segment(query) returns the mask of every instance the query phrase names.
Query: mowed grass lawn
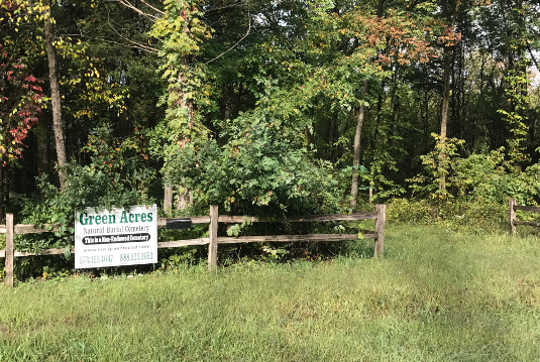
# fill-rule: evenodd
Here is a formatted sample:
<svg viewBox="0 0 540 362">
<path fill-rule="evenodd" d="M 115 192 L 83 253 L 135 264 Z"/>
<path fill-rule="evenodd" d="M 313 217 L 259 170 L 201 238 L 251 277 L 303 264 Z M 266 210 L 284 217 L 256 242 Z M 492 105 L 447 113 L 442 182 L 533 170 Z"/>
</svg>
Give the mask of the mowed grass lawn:
<svg viewBox="0 0 540 362">
<path fill-rule="evenodd" d="M 85 277 L 43 282 L 20 283 L 13 291 L 0 287 L 0 360 L 130 361 L 212 360 L 317 361 L 344 360 L 367 361 L 535 361 L 540 360 L 540 241 L 539 237 L 515 238 L 502 235 L 483 236 L 451 232 L 437 227 L 389 226 L 386 239 L 386 258 L 382 260 L 346 257 L 319 263 L 300 262 L 291 264 L 247 263 L 221 269 L 217 274 L 208 274 L 202 265 L 178 272 L 152 273 L 132 278 L 122 277 L 93 281 Z"/>
</svg>

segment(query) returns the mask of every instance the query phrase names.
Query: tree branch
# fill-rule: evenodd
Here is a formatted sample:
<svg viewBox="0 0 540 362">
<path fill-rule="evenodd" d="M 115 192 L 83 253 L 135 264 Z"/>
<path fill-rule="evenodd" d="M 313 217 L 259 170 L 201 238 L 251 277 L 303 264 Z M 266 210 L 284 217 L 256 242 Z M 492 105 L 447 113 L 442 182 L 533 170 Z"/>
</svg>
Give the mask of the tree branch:
<svg viewBox="0 0 540 362">
<path fill-rule="evenodd" d="M 107 22 L 109 26 L 115 34 L 119 35 L 118 36 L 126 41 L 131 44 L 130 47 L 139 49 L 148 52 L 152 54 L 156 54 L 158 51 L 158 49 L 151 47 L 141 43 L 139 43 L 128 38 L 124 36 L 111 24 L 109 16 L 108 15 Z"/>
<path fill-rule="evenodd" d="M 229 48 L 212 59 L 206 62 L 205 65 L 207 65 L 217 60 L 235 48 L 250 34 L 251 28 L 251 18 L 249 12 L 248 15 L 248 28 L 246 33 L 234 44 Z"/>
<path fill-rule="evenodd" d="M 539 65 L 533 53 L 529 43 L 527 41 L 527 48 L 529 52 L 530 56 L 538 71 L 540 71 Z"/>
<path fill-rule="evenodd" d="M 163 16 L 166 14 L 164 11 L 160 10 L 153 6 L 149 4 L 145 1 L 144 0 L 140 0 L 142 3 L 157 13 Z"/>
<path fill-rule="evenodd" d="M 219 7 L 209 8 L 204 10 L 204 12 L 208 13 L 209 12 L 217 11 L 243 5 L 243 1 L 239 1 L 237 2 L 232 4 Z"/>
<path fill-rule="evenodd" d="M 132 10 L 140 15 L 145 17 L 149 19 L 154 22 L 155 21 L 159 19 L 159 17 L 145 12 L 135 6 L 127 0 L 116 0 L 118 3 Z M 149 5 L 145 3 L 147 6 Z M 154 7 L 149 6 L 152 8 Z"/>
</svg>

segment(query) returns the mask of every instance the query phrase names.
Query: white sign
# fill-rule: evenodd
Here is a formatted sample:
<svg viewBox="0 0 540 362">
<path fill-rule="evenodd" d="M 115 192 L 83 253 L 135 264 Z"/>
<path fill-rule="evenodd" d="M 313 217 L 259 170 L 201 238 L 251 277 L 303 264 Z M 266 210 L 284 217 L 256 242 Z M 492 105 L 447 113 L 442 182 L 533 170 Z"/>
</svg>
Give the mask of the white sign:
<svg viewBox="0 0 540 362">
<path fill-rule="evenodd" d="M 78 269 L 129 265 L 157 263 L 157 205 L 150 206 L 135 206 L 127 208 L 118 208 L 111 210 L 103 210 L 97 211 L 92 208 L 88 208 L 84 211 L 75 213 L 75 268 Z"/>
</svg>

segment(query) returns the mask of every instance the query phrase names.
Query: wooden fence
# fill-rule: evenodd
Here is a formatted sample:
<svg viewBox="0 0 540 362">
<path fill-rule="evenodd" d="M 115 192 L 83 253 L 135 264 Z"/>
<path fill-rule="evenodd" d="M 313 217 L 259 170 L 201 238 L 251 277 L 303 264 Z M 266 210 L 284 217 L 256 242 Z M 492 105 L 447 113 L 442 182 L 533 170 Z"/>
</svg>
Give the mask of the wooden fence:
<svg viewBox="0 0 540 362">
<path fill-rule="evenodd" d="M 540 222 L 530 221 L 522 221 L 517 219 L 516 211 L 519 210 L 532 212 L 536 213 L 540 213 L 540 207 L 533 206 L 529 206 L 517 205 L 517 204 L 515 199 L 509 199 L 509 220 L 511 232 L 512 234 L 516 233 L 516 225 L 526 225 L 540 227 Z"/>
<path fill-rule="evenodd" d="M 189 224 L 209 224 L 209 237 L 186 240 L 159 242 L 157 248 L 173 248 L 197 245 L 208 245 L 208 266 L 210 271 L 216 270 L 217 260 L 218 244 L 229 244 L 259 242 L 296 242 L 300 241 L 309 242 L 354 240 L 358 238 L 358 233 L 352 234 L 315 234 L 293 235 L 245 236 L 235 237 L 218 237 L 218 223 L 230 224 L 248 222 L 254 223 L 267 222 L 281 222 L 296 223 L 342 221 L 356 221 L 372 219 L 376 221 L 375 230 L 357 230 L 366 239 L 375 239 L 374 250 L 374 257 L 382 257 L 384 252 L 384 229 L 386 214 L 386 205 L 376 205 L 376 211 L 369 213 L 356 213 L 344 215 L 331 215 L 294 218 L 284 220 L 249 216 L 235 216 L 219 215 L 218 206 L 212 205 L 208 216 L 202 216 L 180 219 L 174 219 L 160 218 L 158 222 L 158 228 L 167 228 L 180 222 L 185 222 Z M 4 250 L 0 250 L 0 258 L 5 258 L 5 284 L 11 288 L 14 283 L 14 263 L 15 257 L 22 257 L 42 255 L 53 255 L 64 254 L 65 248 L 48 249 L 37 252 L 16 251 L 14 247 L 14 235 L 19 234 L 35 234 L 52 232 L 58 229 L 60 225 L 50 224 L 40 226 L 24 224 L 14 225 L 13 214 L 6 214 L 6 225 L 0 225 L 0 234 L 6 234 L 6 245 Z"/>
</svg>

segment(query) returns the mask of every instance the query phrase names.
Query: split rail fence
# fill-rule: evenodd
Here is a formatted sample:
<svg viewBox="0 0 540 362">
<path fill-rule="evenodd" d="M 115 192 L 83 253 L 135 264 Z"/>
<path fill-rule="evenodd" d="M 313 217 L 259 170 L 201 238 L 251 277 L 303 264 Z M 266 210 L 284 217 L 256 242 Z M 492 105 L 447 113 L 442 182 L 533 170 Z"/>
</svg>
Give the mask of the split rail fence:
<svg viewBox="0 0 540 362">
<path fill-rule="evenodd" d="M 523 221 L 517 219 L 516 211 L 518 210 L 532 212 L 536 213 L 540 213 L 540 207 L 535 206 L 531 206 L 517 205 L 516 200 L 511 198 L 509 201 L 509 219 L 510 227 L 512 234 L 516 234 L 516 225 L 526 225 L 540 227 L 540 222 L 530 221 Z"/>
<path fill-rule="evenodd" d="M 342 215 L 311 216 L 287 219 L 281 219 L 263 218 L 251 216 L 237 216 L 219 215 L 218 206 L 212 205 L 208 216 L 200 216 L 188 218 L 176 219 L 160 218 L 158 222 L 158 228 L 177 228 L 181 225 L 202 224 L 209 224 L 209 233 L 207 238 L 202 238 L 174 241 L 158 242 L 158 248 L 174 248 L 198 245 L 208 245 L 208 267 L 210 271 L 215 271 L 217 267 L 217 260 L 218 244 L 230 244 L 260 242 L 308 242 L 358 240 L 358 233 L 361 233 L 364 239 L 374 239 L 374 257 L 382 257 L 384 252 L 384 229 L 386 214 L 386 205 L 376 205 L 376 211 L 367 213 L 357 213 Z M 281 222 L 295 223 L 345 221 L 358 221 L 375 219 L 375 230 L 364 230 L 358 229 L 356 234 L 314 234 L 292 235 L 245 236 L 233 237 L 218 237 L 218 223 L 232 224 L 245 222 L 258 223 L 268 222 L 272 223 Z M 24 234 L 35 234 L 53 232 L 60 227 L 56 224 L 48 224 L 39 226 L 27 224 L 14 224 L 13 214 L 6 214 L 6 225 L 0 225 L 0 234 L 6 234 L 5 250 L 0 250 L 0 258 L 5 258 L 5 284 L 11 288 L 14 283 L 14 262 L 16 257 L 23 257 L 43 255 L 55 255 L 64 254 L 65 248 L 48 249 L 37 252 L 16 251 L 14 247 L 14 236 Z"/>
</svg>

